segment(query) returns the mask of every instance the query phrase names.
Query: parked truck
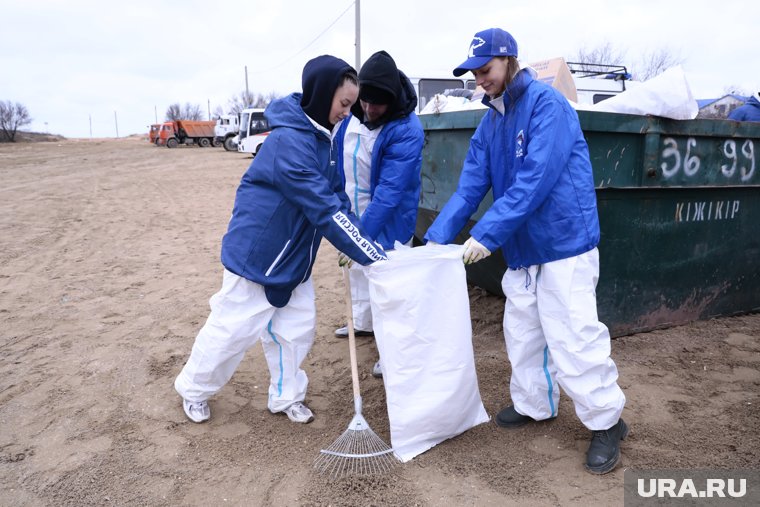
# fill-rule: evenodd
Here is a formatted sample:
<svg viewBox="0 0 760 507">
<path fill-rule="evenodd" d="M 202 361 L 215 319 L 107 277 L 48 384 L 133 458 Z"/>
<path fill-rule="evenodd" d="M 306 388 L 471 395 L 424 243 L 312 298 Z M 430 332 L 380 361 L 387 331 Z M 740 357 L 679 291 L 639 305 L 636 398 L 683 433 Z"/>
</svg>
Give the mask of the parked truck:
<svg viewBox="0 0 760 507">
<path fill-rule="evenodd" d="M 184 144 L 188 145 L 195 144 L 201 147 L 207 147 L 213 144 L 216 146 L 214 139 L 214 133 L 215 121 L 178 120 L 165 122 L 161 126 L 156 144 L 174 148 L 180 144 Z"/>
<path fill-rule="evenodd" d="M 150 127 L 149 134 L 148 138 L 150 143 L 155 145 L 157 141 L 161 125 L 162 124 L 151 124 Z"/>
<path fill-rule="evenodd" d="M 239 127 L 240 123 L 238 114 L 226 114 L 219 117 L 216 121 L 214 129 L 214 138 L 216 143 L 223 146 L 226 151 L 237 151 L 237 138 L 239 131 Z"/>
<path fill-rule="evenodd" d="M 241 112 L 240 121 L 240 128 L 238 138 L 238 152 L 250 153 L 255 156 L 269 133 L 269 128 L 268 123 L 264 116 L 264 109 L 260 108 L 246 108 Z"/>
</svg>

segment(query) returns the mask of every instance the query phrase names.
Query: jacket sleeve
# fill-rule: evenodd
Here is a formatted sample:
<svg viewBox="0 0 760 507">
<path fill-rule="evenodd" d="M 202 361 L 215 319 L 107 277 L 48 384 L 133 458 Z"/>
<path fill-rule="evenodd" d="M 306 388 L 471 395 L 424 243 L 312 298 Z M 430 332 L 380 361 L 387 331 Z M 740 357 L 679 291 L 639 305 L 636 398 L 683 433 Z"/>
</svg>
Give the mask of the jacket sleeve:
<svg viewBox="0 0 760 507">
<path fill-rule="evenodd" d="M 447 202 L 424 236 L 425 241 L 433 241 L 440 244 L 450 243 L 462 229 L 478 207 L 492 185 L 490 174 L 490 162 L 487 147 L 486 133 L 491 129 L 491 123 L 486 119 L 492 112 L 487 112 L 471 139 L 469 148 L 465 159 L 456 191 Z"/>
<path fill-rule="evenodd" d="M 493 204 L 471 231 L 471 235 L 491 251 L 498 248 L 526 221 L 527 217 L 541 205 L 559 178 L 560 172 L 566 169 L 577 129 L 573 126 L 570 114 L 557 99 L 540 96 L 536 102 L 529 120 L 527 142 L 525 149 L 526 155 L 516 168 L 514 182 L 506 188 L 504 194 L 495 199 Z M 503 154 L 507 157 L 513 157 L 513 154 Z M 506 163 L 518 163 L 518 161 L 510 161 Z M 567 199 L 575 198 L 568 194 Z"/>
<path fill-rule="evenodd" d="M 370 237 L 377 238 L 386 223 L 394 214 L 407 193 L 416 191 L 419 186 L 424 136 L 421 128 L 413 128 L 419 123 L 408 121 L 395 127 L 382 147 L 378 147 L 383 151 L 378 154 L 379 167 L 373 167 L 371 171 L 378 171 L 378 180 L 370 202 L 361 218 L 362 224 Z"/>
<path fill-rule="evenodd" d="M 343 191 L 336 192 L 327 175 L 328 169 L 321 168 L 313 138 L 299 139 L 278 150 L 274 171 L 275 184 L 293 205 L 300 209 L 310 223 L 337 248 L 345 253 L 359 264 L 366 265 L 386 258 L 384 251 L 368 237 L 361 228 L 359 219 L 347 207 L 348 198 Z M 338 188 L 341 182 L 336 177 Z M 283 142 L 283 138 L 278 138 L 278 142 Z"/>
</svg>

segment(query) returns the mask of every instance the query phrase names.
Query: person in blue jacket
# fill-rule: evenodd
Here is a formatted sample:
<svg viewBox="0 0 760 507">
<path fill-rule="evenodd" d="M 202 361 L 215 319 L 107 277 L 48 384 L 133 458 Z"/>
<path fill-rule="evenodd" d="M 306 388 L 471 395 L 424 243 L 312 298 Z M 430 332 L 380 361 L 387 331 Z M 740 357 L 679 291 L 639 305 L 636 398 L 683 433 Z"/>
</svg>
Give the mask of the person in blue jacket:
<svg viewBox="0 0 760 507">
<path fill-rule="evenodd" d="M 421 124 L 415 112 L 417 97 L 410 81 L 387 52 L 379 51 L 368 58 L 359 72 L 359 101 L 353 106 L 351 115 L 341 125 L 336 137 L 338 167 L 345 180 L 346 191 L 351 201 L 353 211 L 360 217 L 364 230 L 386 250 L 393 249 L 396 242 L 410 246 L 415 229 L 421 186 L 421 169 L 424 134 Z M 354 328 L 357 336 L 371 335 L 373 330 L 368 281 L 362 269 L 353 265 L 349 271 L 352 293 Z M 337 337 L 348 337 L 348 329 L 346 325 L 335 332 Z M 373 376 L 383 376 L 379 360 L 373 368 Z"/>
<path fill-rule="evenodd" d="M 501 283 L 505 295 L 504 334 L 512 372 L 510 384 L 512 403 L 496 415 L 497 425 L 508 428 L 557 417 L 560 387 L 573 399 L 577 416 L 592 433 L 585 469 L 598 475 L 611 471 L 620 461 L 619 443 L 629 431 L 621 416 L 626 398 L 617 383 L 618 371 L 610 356 L 611 342 L 607 327 L 598 320 L 595 289 L 599 274 L 598 245 L 600 234 L 592 169 L 587 146 L 575 110 L 558 91 L 537 80 L 534 70 L 519 65 L 516 40 L 504 30 L 493 28 L 476 33 L 470 45 L 468 59 L 453 71 L 458 77 L 470 70 L 485 93 L 483 103 L 489 107 L 473 135 L 456 190 L 424 236 L 431 243 L 450 243 L 464 227 L 490 188 L 495 202 L 470 231 L 462 258 L 467 264 L 479 261 L 500 247 L 508 266 Z"/>
<path fill-rule="evenodd" d="M 756 92 L 755 94 L 749 97 L 745 104 L 735 109 L 728 115 L 728 119 L 738 121 L 743 121 L 760 122 L 760 92 Z"/>
<path fill-rule="evenodd" d="M 344 61 L 324 54 L 307 62 L 302 75 L 303 92 L 275 100 L 266 108 L 265 115 L 272 130 L 240 182 L 227 232 L 222 241 L 221 259 L 224 269 L 222 289 L 210 299 L 211 313 L 195 340 L 190 357 L 175 381 L 175 388 L 182 398 L 185 415 L 195 423 L 210 419 L 208 399 L 228 382 L 248 349 L 261 339 L 270 372 L 268 407 L 272 413 L 285 413 L 291 421 L 305 424 L 313 420 L 313 412 L 303 403 L 309 379 L 300 365 L 312 347 L 315 334 L 316 314 L 311 272 L 323 236 L 359 264 L 366 265 L 386 258 L 383 248 L 371 240 L 350 207 L 337 166 L 331 155 L 333 128 L 347 115 L 358 96 L 358 78 L 354 69 Z"/>
</svg>

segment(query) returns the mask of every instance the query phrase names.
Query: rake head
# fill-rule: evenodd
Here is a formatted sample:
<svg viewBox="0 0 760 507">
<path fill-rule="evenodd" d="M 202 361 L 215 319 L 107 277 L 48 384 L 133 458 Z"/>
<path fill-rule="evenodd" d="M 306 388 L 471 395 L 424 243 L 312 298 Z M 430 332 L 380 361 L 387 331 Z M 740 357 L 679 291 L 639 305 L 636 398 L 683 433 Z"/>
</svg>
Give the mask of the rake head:
<svg viewBox="0 0 760 507">
<path fill-rule="evenodd" d="M 333 478 L 355 475 L 376 475 L 388 472 L 400 462 L 393 453 L 393 449 L 384 442 L 369 426 L 361 414 L 357 413 L 352 420 L 347 430 L 332 444 L 326 449 L 321 450 L 319 455 L 314 462 L 314 468 L 321 473 L 328 474 Z"/>
</svg>

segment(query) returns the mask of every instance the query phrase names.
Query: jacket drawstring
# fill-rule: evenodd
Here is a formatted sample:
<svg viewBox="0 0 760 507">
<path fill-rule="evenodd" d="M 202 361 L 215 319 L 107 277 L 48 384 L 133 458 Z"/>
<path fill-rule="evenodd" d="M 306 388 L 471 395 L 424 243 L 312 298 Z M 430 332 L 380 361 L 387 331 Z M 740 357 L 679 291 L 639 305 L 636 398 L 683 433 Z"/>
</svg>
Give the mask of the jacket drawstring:
<svg viewBox="0 0 760 507">
<path fill-rule="evenodd" d="M 526 277 L 525 280 L 525 288 L 527 291 L 531 284 L 531 278 L 530 273 L 528 268 L 520 268 L 523 269 L 525 272 Z"/>
</svg>

